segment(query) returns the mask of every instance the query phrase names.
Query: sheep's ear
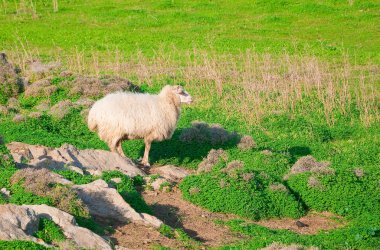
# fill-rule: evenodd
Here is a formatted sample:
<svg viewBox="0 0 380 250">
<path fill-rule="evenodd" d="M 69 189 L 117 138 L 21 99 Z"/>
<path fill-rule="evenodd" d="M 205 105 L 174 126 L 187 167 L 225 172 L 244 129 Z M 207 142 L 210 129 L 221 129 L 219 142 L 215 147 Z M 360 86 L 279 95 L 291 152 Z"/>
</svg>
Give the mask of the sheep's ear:
<svg viewBox="0 0 380 250">
<path fill-rule="evenodd" d="M 183 90 L 182 86 L 178 85 L 174 86 L 174 88 L 177 94 L 178 93 L 179 94 L 183 92 Z"/>
</svg>

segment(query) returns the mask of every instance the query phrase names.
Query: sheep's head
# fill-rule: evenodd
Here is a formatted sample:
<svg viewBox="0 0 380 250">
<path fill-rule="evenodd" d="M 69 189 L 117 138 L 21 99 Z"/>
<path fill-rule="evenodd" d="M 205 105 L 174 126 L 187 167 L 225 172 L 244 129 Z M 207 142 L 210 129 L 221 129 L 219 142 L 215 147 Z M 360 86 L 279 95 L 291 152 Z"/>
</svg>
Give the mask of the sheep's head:
<svg viewBox="0 0 380 250">
<path fill-rule="evenodd" d="M 192 98 L 187 91 L 185 91 L 183 87 L 178 85 L 173 86 L 169 85 L 166 85 L 162 90 L 160 94 L 162 96 L 171 96 L 171 98 L 174 98 L 176 105 L 183 103 L 189 104 L 192 103 Z"/>
<path fill-rule="evenodd" d="M 192 101 L 192 96 L 186 91 L 185 90 L 182 86 L 176 85 L 177 86 L 173 86 L 173 88 L 177 96 L 179 96 L 180 100 L 181 103 L 190 104 L 191 104 L 193 100 Z"/>
</svg>

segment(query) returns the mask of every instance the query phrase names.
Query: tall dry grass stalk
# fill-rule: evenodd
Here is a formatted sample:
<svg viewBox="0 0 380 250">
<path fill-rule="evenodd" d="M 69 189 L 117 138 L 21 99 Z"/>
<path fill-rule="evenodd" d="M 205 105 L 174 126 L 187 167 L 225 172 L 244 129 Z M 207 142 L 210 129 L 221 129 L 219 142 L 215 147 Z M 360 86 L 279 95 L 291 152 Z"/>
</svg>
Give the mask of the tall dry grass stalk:
<svg viewBox="0 0 380 250">
<path fill-rule="evenodd" d="M 53 11 L 56 12 L 58 12 L 58 0 L 52 0 L 53 7 Z"/>
<path fill-rule="evenodd" d="M 120 50 L 109 51 L 104 55 L 94 51 L 90 57 L 77 49 L 74 55 L 64 57 L 65 53 L 57 53 L 54 59 L 62 62 L 69 70 L 82 74 L 90 74 L 94 75 L 109 74 L 126 77 L 138 84 L 145 83 L 149 85 L 156 83 L 162 84 L 171 83 L 183 83 L 196 98 L 198 105 L 204 108 L 219 108 L 223 114 L 234 118 L 238 117 L 250 124 L 254 124 L 260 121 L 266 114 L 279 114 L 284 112 L 309 114 L 315 112 L 324 117 L 329 124 L 333 124 L 337 113 L 348 116 L 358 113 L 363 124 L 368 125 L 380 121 L 379 106 L 380 95 L 378 85 L 380 77 L 380 69 L 378 65 L 354 65 L 349 62 L 348 55 L 338 62 L 326 62 L 309 55 L 292 55 L 285 53 L 279 55 L 263 54 L 248 50 L 239 54 L 218 54 L 194 49 L 185 53 L 180 53 L 174 49 L 170 52 L 159 50 L 151 57 L 145 56 L 141 51 L 132 56 L 123 54 Z M 25 45 L 22 48 L 23 53 L 15 53 L 10 56 L 25 68 L 25 59 L 31 59 L 36 52 L 29 52 Z M 217 100 L 215 103 L 209 100 Z"/>
<path fill-rule="evenodd" d="M 20 0 L 18 4 L 15 1 L 16 9 L 16 13 L 19 15 L 30 15 L 34 18 L 38 18 L 36 4 L 31 0 Z"/>
</svg>

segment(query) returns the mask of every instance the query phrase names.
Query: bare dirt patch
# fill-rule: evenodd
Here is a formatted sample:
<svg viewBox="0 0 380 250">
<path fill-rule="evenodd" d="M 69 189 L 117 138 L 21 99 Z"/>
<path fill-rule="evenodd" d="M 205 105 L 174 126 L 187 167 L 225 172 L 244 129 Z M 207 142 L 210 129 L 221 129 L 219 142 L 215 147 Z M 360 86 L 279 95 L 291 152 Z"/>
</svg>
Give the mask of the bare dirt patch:
<svg viewBox="0 0 380 250">
<path fill-rule="evenodd" d="M 239 240 L 243 239 L 241 235 L 235 234 L 230 231 L 227 226 L 217 225 L 213 222 L 216 220 L 228 220 L 236 218 L 236 216 L 209 212 L 190 203 L 190 202 L 183 200 L 179 190 L 175 188 L 171 193 L 159 193 L 151 191 L 147 191 L 143 192 L 143 197 L 148 204 L 152 206 L 155 216 L 162 220 L 166 224 L 174 228 L 181 228 L 191 237 L 201 242 L 207 246 L 216 246 L 224 244 L 230 244 Z"/>
<path fill-rule="evenodd" d="M 338 228 L 343 227 L 345 224 L 342 218 L 329 212 L 324 212 L 320 213 L 312 212 L 307 215 L 299 219 L 284 218 L 280 219 L 276 219 L 264 220 L 256 222 L 254 223 L 273 229 L 287 229 L 300 234 L 317 234 L 321 230 L 330 230 Z M 307 226 L 298 226 L 301 224 L 305 224 Z M 302 223 L 296 223 L 297 221 Z"/>
<path fill-rule="evenodd" d="M 177 240 L 168 238 L 159 233 L 156 229 L 142 225 L 135 224 L 130 222 L 129 224 L 117 226 L 114 233 L 110 236 L 113 241 L 117 245 L 124 247 L 128 249 L 152 249 L 153 246 L 159 246 L 159 245 L 171 248 L 181 249 L 181 243 Z"/>
</svg>

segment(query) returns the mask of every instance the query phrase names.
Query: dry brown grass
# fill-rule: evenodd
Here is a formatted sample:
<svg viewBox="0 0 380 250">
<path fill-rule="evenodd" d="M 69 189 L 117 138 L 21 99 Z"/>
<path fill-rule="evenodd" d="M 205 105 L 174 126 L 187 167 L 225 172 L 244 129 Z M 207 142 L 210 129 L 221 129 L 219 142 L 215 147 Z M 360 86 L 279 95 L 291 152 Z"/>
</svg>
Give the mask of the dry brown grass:
<svg viewBox="0 0 380 250">
<path fill-rule="evenodd" d="M 331 175 L 335 174 L 335 170 L 329 167 L 330 166 L 330 162 L 324 161 L 320 162 L 316 161 L 316 159 L 310 155 L 299 158 L 297 161 L 291 168 L 288 174 L 284 176 L 284 180 L 288 179 L 290 175 L 293 175 L 305 172 L 309 172 L 318 174 L 327 175 Z"/>
<path fill-rule="evenodd" d="M 78 213 L 85 216 L 89 215 L 88 209 L 84 203 L 78 198 L 76 193 L 68 187 L 61 185 L 57 185 L 52 177 L 50 170 L 44 169 L 26 168 L 16 172 L 11 178 L 11 184 L 21 183 L 24 188 L 28 191 L 33 193 L 33 194 L 45 197 L 49 197 L 57 208 L 69 213 Z"/>
<path fill-rule="evenodd" d="M 228 160 L 228 156 L 226 152 L 222 149 L 214 150 L 216 149 L 211 149 L 208 154 L 206 158 L 204 158 L 200 164 L 198 166 L 197 173 L 207 172 L 211 172 L 212 168 L 221 161 L 221 160 L 226 161 Z"/>
<path fill-rule="evenodd" d="M 288 189 L 283 184 L 279 183 L 273 183 L 275 184 L 271 184 L 269 187 L 270 190 L 273 191 L 288 192 Z"/>
<path fill-rule="evenodd" d="M 238 176 L 237 171 L 243 168 L 244 164 L 244 162 L 237 160 L 236 160 L 229 162 L 226 166 L 226 167 L 221 170 L 221 172 L 226 173 L 232 178 L 236 179 Z"/>
<path fill-rule="evenodd" d="M 269 114 L 287 112 L 296 113 L 303 112 L 307 113 L 316 112 L 323 116 L 331 124 L 335 123 L 334 113 L 339 112 L 348 116 L 359 111 L 360 118 L 364 125 L 369 125 L 380 120 L 379 102 L 380 92 L 376 84 L 379 80 L 380 69 L 378 65 L 356 65 L 351 63 L 348 56 L 329 62 L 323 61 L 312 55 L 290 55 L 285 52 L 276 56 L 269 54 L 261 54 L 251 50 L 247 50 L 238 54 L 217 54 L 201 51 L 195 49 L 186 53 L 180 53 L 174 49 L 170 52 L 158 51 L 153 57 L 146 57 L 140 51 L 134 55 L 125 55 L 118 50 L 110 51 L 104 55 L 94 51 L 91 57 L 85 56 L 84 52 L 76 50 L 74 55 L 65 55 L 56 50 L 51 53 L 54 61 L 61 61 L 66 68 L 72 72 L 96 75 L 107 74 L 126 77 L 137 83 L 146 83 L 150 85 L 157 81 L 164 84 L 169 80 L 176 82 L 183 82 L 195 98 L 197 105 L 206 108 L 211 108 L 213 104 L 209 101 L 218 97 L 218 106 L 228 118 L 238 117 L 250 124 L 254 124 L 260 121 L 264 115 Z M 25 62 L 38 55 L 38 51 L 28 49 L 27 43 L 21 43 L 12 51 L 24 51 L 10 54 L 10 58 L 22 67 L 26 67 Z M 357 107 L 358 111 L 354 109 L 352 103 Z"/>
</svg>

